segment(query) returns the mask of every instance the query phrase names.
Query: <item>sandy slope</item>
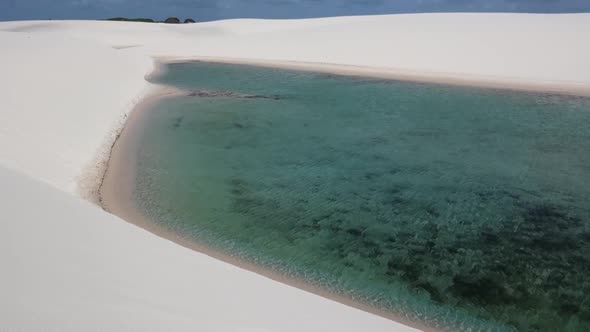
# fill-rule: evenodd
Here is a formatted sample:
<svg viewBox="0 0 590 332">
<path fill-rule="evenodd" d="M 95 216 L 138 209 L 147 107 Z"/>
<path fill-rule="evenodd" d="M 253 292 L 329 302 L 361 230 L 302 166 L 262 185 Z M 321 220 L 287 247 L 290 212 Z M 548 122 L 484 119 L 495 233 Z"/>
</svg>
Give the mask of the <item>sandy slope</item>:
<svg viewBox="0 0 590 332">
<path fill-rule="evenodd" d="M 368 314 L 256 275 L 160 239 L 98 209 L 91 204 L 72 197 L 37 181 L 0 168 L 0 201 L 12 203 L 2 207 L 3 216 L 11 216 L 0 223 L 0 260 L 3 264 L 0 291 L 0 330 L 13 327 L 23 330 L 88 331 L 144 330 L 163 331 L 337 331 L 383 331 L 410 330 L 389 320 Z"/>
<path fill-rule="evenodd" d="M 590 15 L 431 14 L 282 21 L 236 20 L 179 26 L 114 22 L 0 22 L 0 195 L 3 203 L 0 224 L 0 260 L 3 264 L 0 291 L 0 329 L 15 327 L 35 329 L 41 326 L 57 330 L 79 330 L 89 326 L 108 329 L 145 328 L 190 329 L 204 331 L 312 331 L 404 330 L 400 325 L 300 291 L 187 250 L 127 224 L 66 193 L 87 196 L 95 189 L 110 147 L 127 114 L 139 100 L 155 88 L 143 79 L 153 70 L 152 57 L 234 59 L 284 66 L 305 66 L 317 69 L 388 75 L 431 80 L 456 80 L 480 84 L 520 85 L 528 88 L 588 93 L 590 86 Z"/>
</svg>

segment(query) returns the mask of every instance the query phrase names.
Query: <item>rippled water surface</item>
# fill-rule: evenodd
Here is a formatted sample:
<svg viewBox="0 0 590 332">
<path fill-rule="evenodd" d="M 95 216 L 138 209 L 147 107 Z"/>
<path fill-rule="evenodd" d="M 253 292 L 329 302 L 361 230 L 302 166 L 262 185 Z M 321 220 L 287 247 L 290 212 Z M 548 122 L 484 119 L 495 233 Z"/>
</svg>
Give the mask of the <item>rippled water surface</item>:
<svg viewBox="0 0 590 332">
<path fill-rule="evenodd" d="M 284 273 L 435 326 L 466 330 L 589 331 L 590 323 L 590 99 L 351 78 L 235 65 L 191 63 L 171 65 L 159 82 L 193 90 L 192 95 L 161 101 L 148 112 L 138 158 L 138 179 L 135 192 L 138 206 L 156 221 L 194 239 Z"/>
</svg>

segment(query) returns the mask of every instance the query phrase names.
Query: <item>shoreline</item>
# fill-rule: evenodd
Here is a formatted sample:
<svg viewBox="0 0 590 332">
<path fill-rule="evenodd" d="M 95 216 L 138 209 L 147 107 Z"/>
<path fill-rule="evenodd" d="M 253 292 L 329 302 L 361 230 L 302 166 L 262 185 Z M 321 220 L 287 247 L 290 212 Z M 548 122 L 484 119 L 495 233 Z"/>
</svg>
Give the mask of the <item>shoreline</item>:
<svg viewBox="0 0 590 332">
<path fill-rule="evenodd" d="M 168 64 L 198 62 L 243 65 L 326 74 L 353 77 L 383 79 L 405 82 L 475 88 L 547 94 L 583 97 L 590 97 L 590 83 L 566 81 L 534 81 L 516 77 L 486 76 L 454 73 L 415 71 L 400 68 L 382 67 L 376 67 L 301 61 L 267 60 L 207 56 L 177 57 L 154 57 L 158 66 Z"/>
<path fill-rule="evenodd" d="M 107 167 L 102 177 L 98 191 L 98 204 L 104 210 L 120 218 L 157 236 L 175 243 L 181 246 L 278 282 L 371 314 L 376 315 L 425 332 L 439 331 L 424 324 L 398 314 L 357 301 L 350 297 L 336 294 L 306 281 L 290 277 L 283 274 L 209 247 L 187 238 L 158 224 L 142 213 L 133 202 L 133 196 L 135 175 L 136 153 L 138 147 L 143 116 L 156 103 L 166 99 L 184 95 L 186 91 L 172 87 L 162 85 L 136 105 L 127 118 L 124 126 L 113 145 L 107 161 Z M 148 77 L 161 73 L 162 65 L 157 63 L 156 69 Z"/>
<path fill-rule="evenodd" d="M 156 103 L 164 99 L 184 95 L 188 91 L 164 85 L 159 85 L 130 111 L 120 132 L 112 146 L 106 161 L 106 167 L 98 188 L 98 203 L 102 209 L 126 221 L 155 235 L 197 252 L 279 282 L 348 306 L 363 311 L 424 331 L 439 331 L 434 328 L 395 313 L 372 306 L 363 302 L 355 301 L 352 297 L 336 294 L 304 280 L 293 278 L 201 244 L 194 240 L 189 239 L 158 224 L 142 213 L 133 202 L 135 168 L 130 166 L 136 163 L 134 151 L 137 151 L 143 115 Z M 415 76 L 396 73 L 390 71 L 380 72 L 381 68 L 358 67 L 354 66 L 289 62 L 272 62 L 265 61 L 222 58 L 192 57 L 194 58 L 172 59 L 155 58 L 154 70 L 146 75 L 146 79 L 152 79 L 162 74 L 167 64 L 176 63 L 197 62 L 223 63 L 312 72 L 357 77 L 375 78 L 453 86 L 461 86 L 513 91 L 586 97 L 590 95 L 590 89 L 586 88 L 574 91 L 549 89 L 544 85 L 504 85 L 498 82 L 491 84 L 469 84 L 467 80 L 457 79 L 450 81 L 446 79 L 423 76 Z"/>
</svg>

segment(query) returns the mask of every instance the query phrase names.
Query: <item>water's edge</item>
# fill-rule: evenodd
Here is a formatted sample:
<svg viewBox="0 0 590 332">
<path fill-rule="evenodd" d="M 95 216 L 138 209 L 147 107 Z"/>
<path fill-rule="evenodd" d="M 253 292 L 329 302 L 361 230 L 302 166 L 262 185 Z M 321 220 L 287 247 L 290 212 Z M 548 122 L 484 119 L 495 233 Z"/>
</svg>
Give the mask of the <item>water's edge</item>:
<svg viewBox="0 0 590 332">
<path fill-rule="evenodd" d="M 559 81 L 533 81 L 515 77 L 466 75 L 457 73 L 433 72 L 411 70 L 399 68 L 372 67 L 329 63 L 310 62 L 279 60 L 263 60 L 206 56 L 195 56 L 191 57 L 156 57 L 157 63 L 164 65 L 172 64 L 198 62 L 239 65 L 316 73 L 321 73 L 349 77 L 385 79 L 413 83 L 426 83 L 430 85 L 437 85 L 463 87 L 534 93 L 553 94 L 568 96 L 590 97 L 590 86 L 581 82 Z"/>
<path fill-rule="evenodd" d="M 136 153 L 140 145 L 139 139 L 146 112 L 155 111 L 153 104 L 168 98 L 183 96 L 191 93 L 171 86 L 161 86 L 158 90 L 145 98 L 132 110 L 119 136 L 113 144 L 99 190 L 99 203 L 106 211 L 114 214 L 129 222 L 158 236 L 174 242 L 182 246 L 271 279 L 367 312 L 416 328 L 426 331 L 450 328 L 446 326 L 427 326 L 413 317 L 383 309 L 354 298 L 320 286 L 312 281 L 294 277 L 256 264 L 218 248 L 211 247 L 191 238 L 187 235 L 172 231 L 149 217 L 136 206 L 134 192 L 136 177 Z M 513 91 L 543 92 L 546 94 L 583 95 L 574 91 L 567 93 L 563 91 L 528 89 L 519 89 L 508 84 L 491 88 L 496 90 Z M 246 63 L 250 66 L 279 68 L 291 71 L 304 71 L 317 72 L 311 67 L 306 67 L 305 63 L 297 68 L 269 63 Z M 332 71 L 329 67 L 316 71 L 341 76 L 364 77 L 361 73 L 348 73 L 335 65 Z M 166 70 L 166 64 L 179 62 L 177 60 L 157 63 L 154 73 L 148 76 L 152 79 Z M 466 84 L 445 84 L 445 81 L 435 82 L 431 80 L 424 80 L 432 84 L 439 85 L 454 85 L 471 86 Z M 385 74 L 381 76 L 367 73 L 366 77 L 376 77 L 392 79 Z M 393 80 L 416 82 L 410 79 L 398 78 Z M 206 61 L 199 60 L 195 62 L 218 63 L 217 61 Z M 236 62 L 218 61 L 222 63 L 234 63 Z"/>
<path fill-rule="evenodd" d="M 149 111 L 151 106 L 162 100 L 188 94 L 189 92 L 168 86 L 163 86 L 137 104 L 128 117 L 123 129 L 118 136 L 111 149 L 111 153 L 107 162 L 107 166 L 98 190 L 99 204 L 104 210 L 155 235 L 218 260 L 222 261 L 273 280 L 369 313 L 424 331 L 438 331 L 438 329 L 396 313 L 391 312 L 317 286 L 308 281 L 294 278 L 273 270 L 255 264 L 228 253 L 217 250 L 168 229 L 158 224 L 145 215 L 134 203 L 133 196 L 136 169 L 134 168 L 136 164 L 135 153 L 139 146 L 139 134 L 142 129 L 143 116 Z M 156 73 L 160 73 L 163 68 L 156 68 Z M 156 67 L 162 67 L 166 65 L 162 63 Z"/>
</svg>

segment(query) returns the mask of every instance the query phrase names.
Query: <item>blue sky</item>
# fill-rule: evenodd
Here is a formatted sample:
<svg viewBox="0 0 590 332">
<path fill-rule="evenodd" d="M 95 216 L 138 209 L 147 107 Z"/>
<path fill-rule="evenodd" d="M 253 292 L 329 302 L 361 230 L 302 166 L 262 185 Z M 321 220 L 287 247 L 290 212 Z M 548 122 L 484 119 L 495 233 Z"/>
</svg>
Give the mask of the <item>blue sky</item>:
<svg viewBox="0 0 590 332">
<path fill-rule="evenodd" d="M 276 18 L 293 18 L 327 16 L 396 13 L 419 12 L 455 12 L 459 11 L 480 12 L 590 12 L 590 0 L 0 0 L 0 20 L 37 19 L 94 19 L 118 16 L 135 17 L 146 17 L 161 19 L 170 16 L 177 16 L 182 18 L 191 17 L 199 21 L 241 17 Z"/>
</svg>

